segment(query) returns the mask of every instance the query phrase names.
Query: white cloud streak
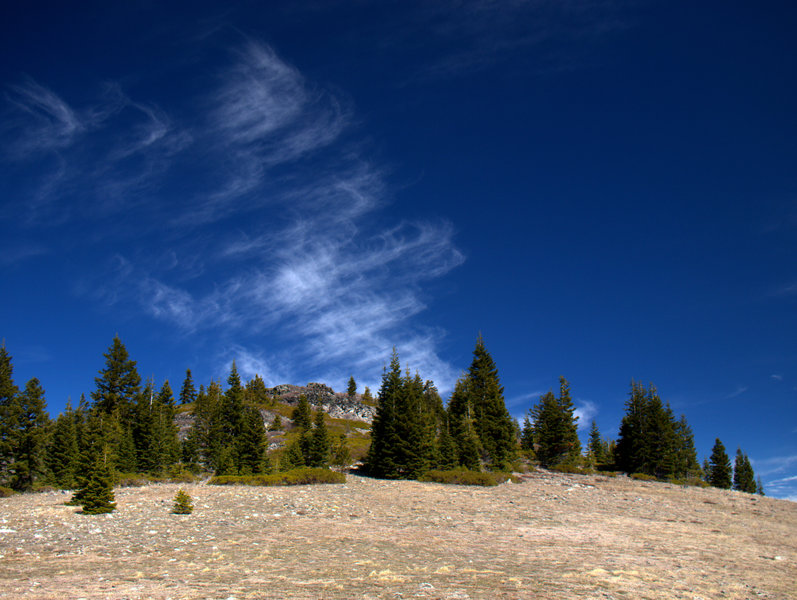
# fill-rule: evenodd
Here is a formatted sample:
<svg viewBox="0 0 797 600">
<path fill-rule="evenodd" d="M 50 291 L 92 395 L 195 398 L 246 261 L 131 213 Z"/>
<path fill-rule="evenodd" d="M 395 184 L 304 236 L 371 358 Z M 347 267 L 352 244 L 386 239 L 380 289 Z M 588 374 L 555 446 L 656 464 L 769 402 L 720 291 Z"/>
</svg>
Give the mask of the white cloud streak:
<svg viewBox="0 0 797 600">
<path fill-rule="evenodd" d="M 73 109 L 56 94 L 31 79 L 22 84 L 10 86 L 6 96 L 7 101 L 18 110 L 17 116 L 21 118 L 7 120 L 5 128 L 14 130 L 13 140 L 7 147 L 8 154 L 18 158 L 27 157 L 37 153 L 63 149 L 72 144 L 75 138 L 85 130 L 86 126 L 83 121 Z"/>
<path fill-rule="evenodd" d="M 578 400 L 576 408 L 574 411 L 574 416 L 578 417 L 577 426 L 579 431 L 587 430 L 590 426 L 593 419 L 598 413 L 598 408 L 596 404 L 589 400 Z"/>
<path fill-rule="evenodd" d="M 738 386 L 736 390 L 725 396 L 725 399 L 732 399 L 738 397 L 742 395 L 749 390 L 748 386 Z"/>
<path fill-rule="evenodd" d="M 235 358 L 244 375 L 258 373 L 273 384 L 280 377 L 308 377 L 342 385 L 351 373 L 364 381 L 377 381 L 394 344 L 404 364 L 436 382 L 443 393 L 453 385 L 457 372 L 436 351 L 445 332 L 413 323 L 426 308 L 425 282 L 444 276 L 465 260 L 453 243 L 454 229 L 447 222 L 396 222 L 379 226 L 379 209 L 389 202 L 383 171 L 361 158 L 356 143 L 340 141 L 351 116 L 334 96 L 309 84 L 295 68 L 282 61 L 270 47 L 249 40 L 234 56 L 234 64 L 223 72 L 217 89 L 206 92 L 205 116 L 195 119 L 205 127 L 192 130 L 193 155 L 208 168 L 201 183 L 212 182 L 207 193 L 196 193 L 188 210 L 176 211 L 171 231 L 189 233 L 203 241 L 201 246 L 184 237 L 169 246 L 168 260 L 147 260 L 141 250 L 119 253 L 109 274 L 115 285 L 87 286 L 103 288 L 102 301 L 118 306 L 132 299 L 151 317 L 179 328 L 187 336 L 202 334 L 222 336 L 227 349 L 219 354 L 226 360 Z M 108 91 L 118 105 L 138 116 L 138 126 L 116 144 L 114 159 L 124 162 L 137 155 L 153 157 L 175 129 L 165 112 L 150 104 L 130 101 L 118 89 Z M 236 219 L 236 230 L 220 227 L 222 221 Z M 195 256 L 200 246 L 204 267 L 197 270 Z M 264 348 L 265 340 L 279 338 L 279 347 Z M 145 169 L 138 172 L 146 183 L 154 175 Z M 213 148 L 198 156 L 196 146 Z M 122 180 L 128 190 L 135 185 Z"/>
</svg>

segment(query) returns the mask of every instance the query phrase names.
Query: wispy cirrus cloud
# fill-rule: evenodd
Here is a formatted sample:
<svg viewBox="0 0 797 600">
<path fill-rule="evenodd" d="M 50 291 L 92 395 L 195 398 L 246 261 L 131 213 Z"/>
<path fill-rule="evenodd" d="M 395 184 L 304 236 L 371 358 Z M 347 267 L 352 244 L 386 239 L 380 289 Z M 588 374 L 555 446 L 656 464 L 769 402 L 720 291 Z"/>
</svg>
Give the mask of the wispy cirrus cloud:
<svg viewBox="0 0 797 600">
<path fill-rule="evenodd" d="M 77 136 L 87 129 L 84 119 L 56 94 L 33 80 L 29 79 L 23 83 L 9 86 L 5 95 L 7 103 L 14 109 L 5 119 L 4 132 L 7 138 L 6 153 L 11 158 L 24 158 L 36 153 L 63 149 L 71 145 Z"/>
<path fill-rule="evenodd" d="M 229 216 L 245 206 L 249 209 L 273 202 L 273 195 L 280 199 L 285 190 L 263 189 L 264 178 L 275 167 L 296 162 L 304 156 L 327 146 L 335 141 L 349 124 L 350 114 L 336 97 L 309 84 L 299 71 L 279 58 L 272 48 L 249 39 L 244 45 L 233 52 L 234 62 L 224 73 L 217 88 L 208 92 L 204 136 L 213 151 L 211 159 L 224 166 L 211 191 L 199 197 L 191 212 L 179 215 L 177 222 L 192 225 L 199 225 Z"/>
<path fill-rule="evenodd" d="M 633 18 L 628 3 L 611 0 L 592 2 L 552 2 L 536 0 L 515 0 L 508 2 L 496 2 L 492 0 L 467 0 L 454 2 L 425 3 L 420 6 L 415 19 L 399 32 L 406 37 L 412 35 L 423 25 L 424 31 L 430 31 L 439 48 L 436 59 L 422 67 L 414 78 L 422 81 L 437 80 L 483 70 L 499 62 L 525 55 L 533 61 L 534 70 L 543 71 L 570 69 L 590 60 L 588 50 L 597 41 L 609 34 L 628 28 Z M 562 45 L 569 48 L 562 52 Z M 558 50 L 553 52 L 554 43 Z"/>
<path fill-rule="evenodd" d="M 355 371 L 364 382 L 376 383 L 394 345 L 398 347 L 402 362 L 447 390 L 453 383 L 456 371 L 436 353 L 445 332 L 415 322 L 429 300 L 424 291 L 426 282 L 444 276 L 465 261 L 454 242 L 454 230 L 447 221 L 385 221 L 380 209 L 391 203 L 384 171 L 365 158 L 362 144 L 344 135 L 353 117 L 335 95 L 314 85 L 266 45 L 249 40 L 230 53 L 231 64 L 220 70 L 216 84 L 193 102 L 199 110 L 189 137 L 196 142 L 179 148 L 181 161 L 192 160 L 201 166 L 196 180 L 181 184 L 187 188 L 181 203 L 170 209 L 170 218 L 151 222 L 150 229 L 169 239 L 168 246 L 151 249 L 131 246 L 116 253 L 107 270 L 96 275 L 102 284 L 85 283 L 84 289 L 101 289 L 93 296 L 116 309 L 133 306 L 159 322 L 171 324 L 188 339 L 216 339 L 218 360 L 236 359 L 240 371 L 249 377 L 256 372 L 274 384 L 282 377 L 299 380 L 313 378 L 341 386 Z M 150 103 L 122 100 L 121 104 L 141 115 L 141 126 L 116 145 L 118 161 L 151 156 L 175 129 L 167 112 Z M 141 169 L 144 186 L 154 177 L 151 170 Z"/>
<path fill-rule="evenodd" d="M 598 413 L 598 405 L 589 400 L 577 400 L 573 416 L 578 417 L 577 427 L 580 432 L 587 429 L 591 426 L 591 422 Z"/>
<path fill-rule="evenodd" d="M 724 399 L 732 399 L 738 397 L 742 395 L 749 390 L 748 386 L 737 386 L 737 388 L 732 392 L 726 395 Z"/>
<path fill-rule="evenodd" d="M 5 95 L 5 118 L 1 133 L 6 151 L 5 159 L 20 165 L 35 164 L 37 168 L 31 188 L 37 190 L 32 196 L 20 200 L 22 223 L 59 225 L 73 220 L 94 221 L 114 215 L 132 205 L 154 204 L 151 198 L 142 198 L 142 193 L 153 189 L 158 176 L 167 170 L 174 156 L 191 144 L 192 138 L 189 132 L 175 127 L 165 112 L 154 104 L 135 102 L 115 83 L 104 83 L 94 101 L 76 108 L 54 91 L 31 79 L 22 83 L 8 86 Z"/>
</svg>

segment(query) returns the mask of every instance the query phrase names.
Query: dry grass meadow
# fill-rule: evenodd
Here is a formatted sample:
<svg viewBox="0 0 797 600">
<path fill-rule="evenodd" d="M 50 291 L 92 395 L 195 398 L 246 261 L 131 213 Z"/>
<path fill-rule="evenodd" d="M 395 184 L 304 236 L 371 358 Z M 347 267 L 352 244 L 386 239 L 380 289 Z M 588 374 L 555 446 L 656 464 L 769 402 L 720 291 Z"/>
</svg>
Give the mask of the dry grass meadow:
<svg viewBox="0 0 797 600">
<path fill-rule="evenodd" d="M 349 475 L 347 484 L 277 488 L 183 486 L 195 501 L 192 515 L 170 514 L 178 485 L 166 484 L 116 490 L 118 510 L 110 515 L 87 516 L 62 503 L 70 497 L 58 492 L 0 498 L 0 598 L 76 599 L 208 598 L 212 599 L 325 598 L 529 599 L 534 598 L 613 599 L 797 599 L 797 504 L 735 492 L 632 481 L 626 478 L 539 473 L 528 474 L 521 483 L 482 489 L 429 483 L 381 481 Z"/>
</svg>

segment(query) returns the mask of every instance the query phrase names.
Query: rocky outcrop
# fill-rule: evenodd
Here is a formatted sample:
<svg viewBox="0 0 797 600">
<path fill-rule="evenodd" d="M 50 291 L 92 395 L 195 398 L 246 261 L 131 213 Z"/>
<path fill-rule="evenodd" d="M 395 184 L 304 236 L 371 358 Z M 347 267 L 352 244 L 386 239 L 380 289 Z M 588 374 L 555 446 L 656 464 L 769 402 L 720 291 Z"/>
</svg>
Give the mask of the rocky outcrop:
<svg viewBox="0 0 797 600">
<path fill-rule="evenodd" d="M 332 417 L 363 421 L 370 424 L 373 420 L 376 408 L 362 403 L 360 394 L 350 397 L 343 393 L 337 393 L 330 387 L 324 384 L 311 382 L 304 386 L 299 386 L 288 384 L 282 384 L 268 390 L 269 394 L 276 400 L 291 405 L 297 405 L 301 395 L 305 395 L 312 408 L 316 410 L 324 410 Z"/>
</svg>

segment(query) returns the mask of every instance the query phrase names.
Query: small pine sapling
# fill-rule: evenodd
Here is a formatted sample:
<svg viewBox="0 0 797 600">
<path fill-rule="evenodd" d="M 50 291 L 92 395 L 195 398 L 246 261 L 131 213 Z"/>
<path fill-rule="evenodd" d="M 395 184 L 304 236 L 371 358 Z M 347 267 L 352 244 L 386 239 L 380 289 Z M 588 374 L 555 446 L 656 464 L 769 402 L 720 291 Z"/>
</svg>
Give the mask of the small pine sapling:
<svg viewBox="0 0 797 600">
<path fill-rule="evenodd" d="M 182 489 L 180 489 L 174 499 L 173 514 L 191 514 L 193 510 L 192 498 Z"/>
</svg>

